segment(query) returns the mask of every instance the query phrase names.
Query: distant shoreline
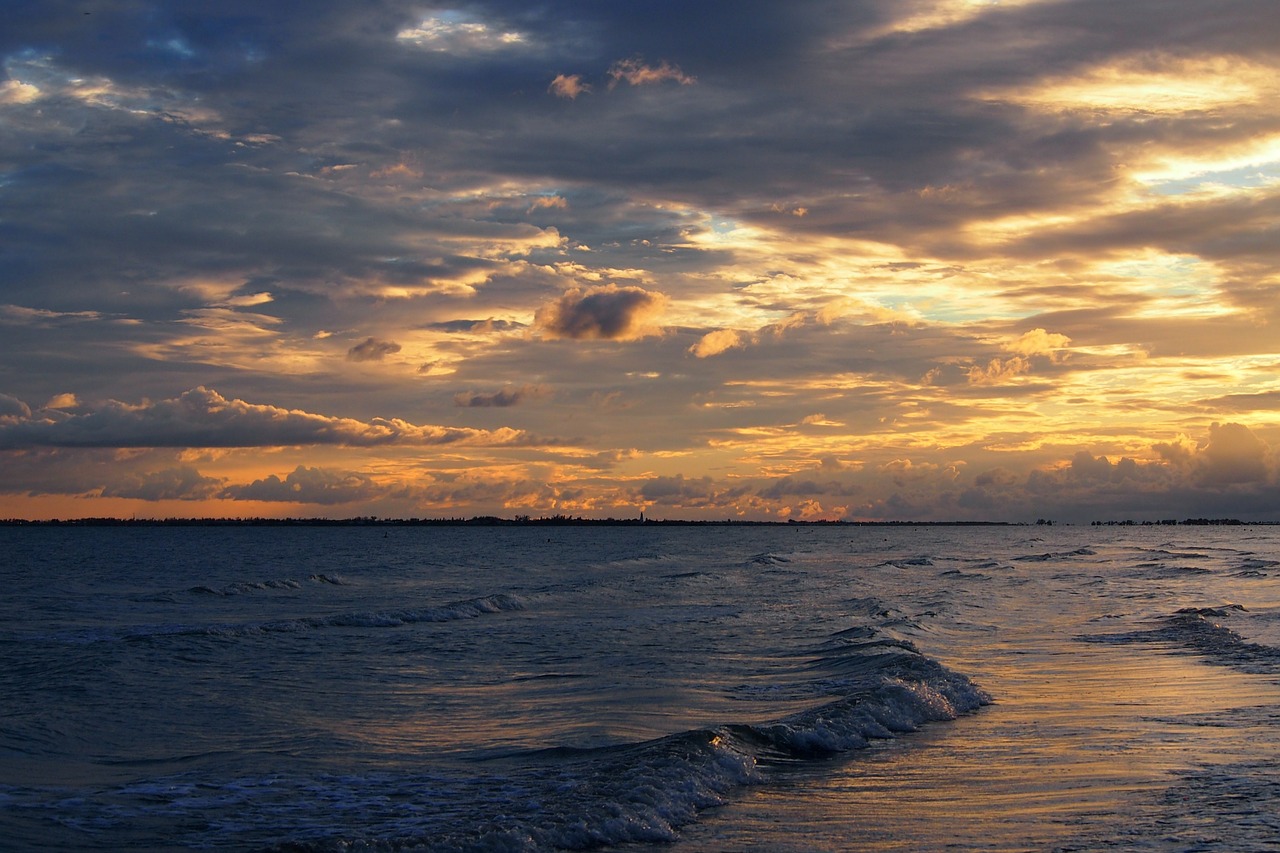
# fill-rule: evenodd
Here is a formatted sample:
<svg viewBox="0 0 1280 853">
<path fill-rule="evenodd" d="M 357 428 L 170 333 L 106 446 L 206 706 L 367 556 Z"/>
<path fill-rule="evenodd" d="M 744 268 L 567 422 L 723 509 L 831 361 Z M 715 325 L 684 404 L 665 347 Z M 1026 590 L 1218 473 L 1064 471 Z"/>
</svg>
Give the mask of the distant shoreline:
<svg viewBox="0 0 1280 853">
<path fill-rule="evenodd" d="M 718 519 L 714 520 L 618 518 L 596 519 L 556 515 L 536 518 L 525 516 L 510 518 L 491 516 L 447 518 L 379 518 L 374 516 L 339 519 L 317 518 L 170 518 L 158 519 L 97 517 L 68 519 L 0 519 L 0 526 L 47 527 L 422 527 L 449 526 L 493 527 L 642 526 L 763 526 L 865 527 L 983 527 L 1098 526 L 1229 526 L 1274 525 L 1280 522 L 1247 521 L 1231 518 L 1216 519 L 1200 518 L 1153 521 L 1096 521 L 1072 525 L 1043 520 L 1034 522 L 980 521 L 927 521 L 905 520 L 876 521 L 834 520 L 787 520 L 783 521 Z"/>
</svg>

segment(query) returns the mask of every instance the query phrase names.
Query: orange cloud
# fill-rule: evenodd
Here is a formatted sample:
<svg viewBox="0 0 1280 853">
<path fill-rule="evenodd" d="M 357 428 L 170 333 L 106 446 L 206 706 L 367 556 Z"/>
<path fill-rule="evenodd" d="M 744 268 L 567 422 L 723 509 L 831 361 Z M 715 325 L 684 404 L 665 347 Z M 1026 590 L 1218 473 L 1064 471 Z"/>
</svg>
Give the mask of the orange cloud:
<svg viewBox="0 0 1280 853">
<path fill-rule="evenodd" d="M 1057 358 L 1061 350 L 1071 344 L 1070 338 L 1061 334 L 1050 333 L 1042 328 L 1037 328 L 1025 333 L 1006 347 L 1010 351 L 1024 356 L 1043 355 L 1048 355 L 1052 358 Z"/>
<path fill-rule="evenodd" d="M 1028 359 L 1020 356 L 1016 356 L 1008 359 L 993 358 L 985 367 L 976 365 L 970 368 L 967 375 L 970 384 L 987 385 L 998 384 L 1021 374 L 1027 373 L 1030 369 L 1030 363 Z"/>
<path fill-rule="evenodd" d="M 610 88 L 616 86 L 619 82 L 624 81 L 633 86 L 649 85 L 669 81 L 677 82 L 683 85 L 692 85 L 697 79 L 685 74 L 680 68 L 665 61 L 656 67 L 646 65 L 639 57 L 618 61 L 610 68 L 608 73 L 611 79 Z"/>
<path fill-rule="evenodd" d="M 576 99 L 579 95 L 591 92 L 591 86 L 583 81 L 580 75 L 571 75 L 559 74 L 552 81 L 548 88 L 548 92 L 558 97 L 571 100 Z"/>
<path fill-rule="evenodd" d="M 720 354 L 730 349 L 743 346 L 742 336 L 736 331 L 731 329 L 718 329 L 706 334 L 696 343 L 689 348 L 689 352 L 699 358 L 705 358 Z"/>
</svg>

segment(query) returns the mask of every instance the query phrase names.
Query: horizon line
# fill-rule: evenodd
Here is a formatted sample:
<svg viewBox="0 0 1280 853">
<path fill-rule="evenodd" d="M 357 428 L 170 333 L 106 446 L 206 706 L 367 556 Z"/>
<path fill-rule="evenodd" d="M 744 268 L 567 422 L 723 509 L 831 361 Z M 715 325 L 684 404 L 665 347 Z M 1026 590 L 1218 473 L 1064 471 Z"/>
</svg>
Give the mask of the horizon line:
<svg viewBox="0 0 1280 853">
<path fill-rule="evenodd" d="M 1280 521 L 1250 521 L 1233 518 L 1198 518 L 1149 520 L 1113 519 L 1084 522 L 1060 522 L 1042 518 L 1034 522 L 994 520 L 912 520 L 795 519 L 777 520 L 725 519 L 650 519 L 641 514 L 638 518 L 592 518 L 562 515 L 535 517 L 521 515 L 510 518 L 489 515 L 439 518 L 358 516 L 343 518 L 309 517 L 185 517 L 150 518 L 95 517 L 32 519 L 16 518 L 0 519 L 0 526 L 332 526 L 661 526 L 1030 526 L 1228 526 L 1277 525 Z"/>
</svg>

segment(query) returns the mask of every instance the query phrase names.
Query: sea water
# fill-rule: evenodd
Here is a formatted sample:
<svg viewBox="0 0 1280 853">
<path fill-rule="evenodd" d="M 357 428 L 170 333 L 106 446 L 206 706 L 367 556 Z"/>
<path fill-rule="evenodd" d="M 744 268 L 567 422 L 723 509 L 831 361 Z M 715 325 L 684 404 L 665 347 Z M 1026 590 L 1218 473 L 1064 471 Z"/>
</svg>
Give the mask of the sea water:
<svg viewBox="0 0 1280 853">
<path fill-rule="evenodd" d="M 7 850 L 756 850 L 1248 850 L 1280 847 L 1280 527 L 688 526 L 647 526 L 0 527 L 0 848 Z"/>
</svg>

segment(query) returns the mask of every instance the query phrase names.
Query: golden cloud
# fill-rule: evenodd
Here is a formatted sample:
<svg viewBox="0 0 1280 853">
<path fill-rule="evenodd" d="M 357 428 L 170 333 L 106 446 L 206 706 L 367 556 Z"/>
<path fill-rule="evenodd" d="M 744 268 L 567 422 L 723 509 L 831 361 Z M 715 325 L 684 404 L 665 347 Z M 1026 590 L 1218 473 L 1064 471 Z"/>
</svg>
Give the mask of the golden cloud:
<svg viewBox="0 0 1280 853">
<path fill-rule="evenodd" d="M 743 346 L 742 336 L 735 330 L 729 329 L 720 329 L 707 333 L 699 341 L 689 348 L 689 352 L 699 358 L 705 358 L 719 354 L 733 348 Z"/>
</svg>

